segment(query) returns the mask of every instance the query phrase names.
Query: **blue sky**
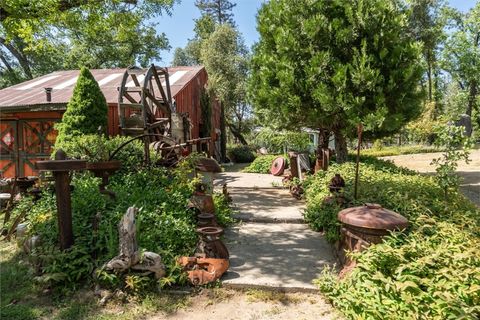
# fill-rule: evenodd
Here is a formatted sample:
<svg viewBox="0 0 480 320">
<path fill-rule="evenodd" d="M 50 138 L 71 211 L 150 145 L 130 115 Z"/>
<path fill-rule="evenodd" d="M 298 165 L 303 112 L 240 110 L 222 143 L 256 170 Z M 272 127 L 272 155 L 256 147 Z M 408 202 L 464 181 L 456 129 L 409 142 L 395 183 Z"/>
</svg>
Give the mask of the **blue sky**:
<svg viewBox="0 0 480 320">
<path fill-rule="evenodd" d="M 170 65 L 175 47 L 184 47 L 189 39 L 193 37 L 194 20 L 200 16 L 198 9 L 194 6 L 195 0 L 180 0 L 182 1 L 174 6 L 172 16 L 165 15 L 157 19 L 158 24 L 157 29 L 160 32 L 164 32 L 169 40 L 171 47 L 170 51 L 163 51 L 161 57 L 163 61 L 159 64 Z M 237 6 L 233 9 L 234 17 L 239 29 L 245 40 L 245 44 L 249 47 L 255 43 L 258 39 L 258 34 L 256 30 L 256 16 L 257 12 L 264 0 L 232 0 L 232 2 L 236 2 Z M 449 0 L 450 5 L 462 11 L 467 11 L 475 5 L 476 0 Z"/>
</svg>

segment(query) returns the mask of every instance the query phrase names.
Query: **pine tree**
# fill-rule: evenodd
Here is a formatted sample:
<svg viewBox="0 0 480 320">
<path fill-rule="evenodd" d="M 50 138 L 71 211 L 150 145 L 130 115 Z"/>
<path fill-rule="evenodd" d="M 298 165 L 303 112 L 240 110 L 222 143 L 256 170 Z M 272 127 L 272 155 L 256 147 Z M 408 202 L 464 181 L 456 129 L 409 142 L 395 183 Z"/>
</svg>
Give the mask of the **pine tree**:
<svg viewBox="0 0 480 320">
<path fill-rule="evenodd" d="M 202 15 L 206 14 L 212 16 L 217 23 L 220 24 L 228 23 L 234 26 L 235 24 L 233 17 L 232 9 L 236 6 L 236 3 L 233 3 L 228 0 L 196 0 L 195 4 L 200 11 L 201 11 Z"/>
<path fill-rule="evenodd" d="M 98 133 L 99 127 L 106 131 L 108 120 L 108 109 L 106 100 L 98 84 L 93 76 L 87 68 L 82 67 L 74 89 L 72 97 L 67 105 L 67 109 L 64 114 L 61 123 L 57 124 L 58 134 L 56 141 L 57 146 L 69 140 L 73 137 L 85 134 L 94 134 Z"/>
</svg>

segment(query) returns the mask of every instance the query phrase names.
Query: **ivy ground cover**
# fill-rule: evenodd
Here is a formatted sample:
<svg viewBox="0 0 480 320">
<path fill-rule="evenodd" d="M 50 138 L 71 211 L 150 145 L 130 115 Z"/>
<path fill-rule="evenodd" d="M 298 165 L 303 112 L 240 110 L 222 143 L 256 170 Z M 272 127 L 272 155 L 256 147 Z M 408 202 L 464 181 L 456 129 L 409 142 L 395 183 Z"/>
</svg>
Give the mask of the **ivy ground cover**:
<svg viewBox="0 0 480 320">
<path fill-rule="evenodd" d="M 407 217 L 412 225 L 407 231 L 388 236 L 382 244 L 374 245 L 361 253 L 352 254 L 357 266 L 341 280 L 333 270 L 326 270 L 321 278 L 316 281 L 321 290 L 346 317 L 352 319 L 479 319 L 480 313 L 480 210 L 459 193 L 452 193 L 446 202 L 442 190 L 431 177 L 422 176 L 406 169 L 396 167 L 391 163 L 364 156 L 360 169 L 359 197 L 351 205 L 360 205 L 366 202 L 378 203 Z M 329 194 L 327 184 L 336 172 L 346 179 L 347 186 L 345 191 L 347 199 L 352 200 L 354 177 L 354 162 L 348 162 L 341 165 L 333 164 L 328 172 L 320 172 L 310 178 L 305 184 L 307 206 L 305 217 L 313 229 L 324 231 L 329 241 L 333 242 L 339 240 L 339 225 L 336 216 L 340 208 L 333 204 L 326 204 L 322 201 Z"/>
</svg>

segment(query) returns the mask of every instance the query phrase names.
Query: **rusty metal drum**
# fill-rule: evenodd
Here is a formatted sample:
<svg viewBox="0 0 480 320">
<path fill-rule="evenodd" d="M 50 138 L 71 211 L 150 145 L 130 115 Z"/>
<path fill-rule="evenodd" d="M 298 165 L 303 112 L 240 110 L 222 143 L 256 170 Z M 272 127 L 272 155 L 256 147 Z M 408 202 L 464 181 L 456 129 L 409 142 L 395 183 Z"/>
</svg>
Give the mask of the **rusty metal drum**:
<svg viewBox="0 0 480 320">
<path fill-rule="evenodd" d="M 383 236 L 388 235 L 390 231 L 401 230 L 406 229 L 409 225 L 408 219 L 393 211 L 384 208 L 378 204 L 368 203 L 363 206 L 354 207 L 341 210 L 338 214 L 338 219 L 342 224 L 342 241 L 345 248 L 349 250 L 361 250 L 369 245 L 373 243 L 380 243 Z"/>
</svg>

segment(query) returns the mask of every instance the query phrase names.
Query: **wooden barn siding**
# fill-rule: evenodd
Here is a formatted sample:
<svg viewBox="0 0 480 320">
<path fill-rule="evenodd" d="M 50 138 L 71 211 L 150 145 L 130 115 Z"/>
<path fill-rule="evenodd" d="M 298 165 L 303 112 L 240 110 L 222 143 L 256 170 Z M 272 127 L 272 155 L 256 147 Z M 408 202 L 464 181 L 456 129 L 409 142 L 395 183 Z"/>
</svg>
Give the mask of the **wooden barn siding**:
<svg viewBox="0 0 480 320">
<path fill-rule="evenodd" d="M 120 133 L 119 123 L 118 110 L 118 105 L 116 104 L 109 104 L 108 107 L 108 132 L 109 136 L 113 136 L 121 134 Z"/>
<path fill-rule="evenodd" d="M 61 119 L 63 115 L 63 111 L 40 111 L 36 112 L 22 112 L 6 113 L 2 113 L 1 115 L 1 119 L 2 121 L 11 120 L 32 119 L 56 119 L 60 120 Z"/>
<path fill-rule="evenodd" d="M 200 124 L 202 123 L 201 114 L 200 97 L 202 88 L 206 85 L 208 78 L 205 69 L 203 69 L 174 96 L 178 112 L 187 112 L 190 117 L 192 125 L 191 138 L 199 138 L 199 134 Z M 39 111 L 35 112 L 23 112 L 1 113 L 1 121 L 14 120 L 30 120 L 34 122 L 35 120 L 48 119 L 54 122 L 60 121 L 63 115 L 63 111 Z M 108 104 L 108 134 L 112 136 L 120 134 L 119 125 L 119 121 L 117 104 Z M 215 100 L 212 104 L 212 133 L 211 131 L 212 142 L 210 146 L 210 150 L 214 150 L 214 141 L 218 139 L 218 135 L 215 130 L 220 128 L 220 104 Z M 16 169 L 13 166 L 4 173 L 4 177 L 14 177 Z M 24 175 L 34 175 L 38 173 L 26 166 L 24 168 Z M 6 165 L 7 161 L 0 161 L 0 169 Z M 31 161 L 40 160 L 38 159 L 31 159 Z"/>
<path fill-rule="evenodd" d="M 3 113 L 0 115 L 1 119 L 0 124 L 0 132 L 8 132 L 13 135 L 14 141 L 10 147 L 3 150 L 4 144 L 0 147 L 3 159 L 0 159 L 0 176 L 6 178 L 12 178 L 18 176 L 26 176 L 37 175 L 37 172 L 32 167 L 36 161 L 48 158 L 52 150 L 49 144 L 45 142 L 41 142 L 37 134 L 43 130 L 40 127 L 46 128 L 46 126 L 50 127 L 61 119 L 63 112 L 59 111 L 48 111 L 44 112 L 40 111 L 38 112 L 23 112 Z M 48 135 L 48 139 L 53 142 L 56 136 L 56 130 L 52 129 Z"/>
<path fill-rule="evenodd" d="M 204 69 L 184 87 L 176 94 L 174 98 L 176 103 L 177 112 L 184 113 L 188 113 L 192 125 L 191 132 L 191 139 L 199 138 L 199 128 L 202 121 L 201 117 L 200 94 L 203 87 L 205 86 L 207 79 L 205 70 Z"/>
</svg>

